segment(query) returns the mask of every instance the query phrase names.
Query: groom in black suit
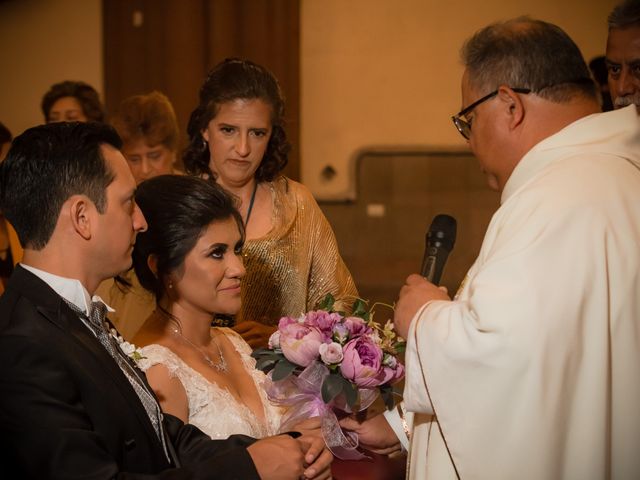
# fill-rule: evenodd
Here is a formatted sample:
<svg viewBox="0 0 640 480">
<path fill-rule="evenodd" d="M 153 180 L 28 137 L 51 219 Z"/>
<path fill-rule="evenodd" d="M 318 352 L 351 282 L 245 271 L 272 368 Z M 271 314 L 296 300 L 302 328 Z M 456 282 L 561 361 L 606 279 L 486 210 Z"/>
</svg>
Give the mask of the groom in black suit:
<svg viewBox="0 0 640 480">
<path fill-rule="evenodd" d="M 15 140 L 6 160 L 0 166 L 0 208 L 15 228 L 24 247 L 24 260 L 16 269 L 0 302 L 0 474 L 4 478 L 67 478 L 90 479 L 130 478 L 204 479 L 299 478 L 302 474 L 328 476 L 329 455 L 319 441 L 302 442 L 284 434 L 259 441 L 239 435 L 223 441 L 214 441 L 194 427 L 161 412 L 141 372 L 125 357 L 103 327 L 105 305 L 90 298 L 100 282 L 129 268 L 136 233 L 146 229 L 146 221 L 134 201 L 135 182 L 120 151 L 120 139 L 112 128 L 101 124 L 59 123 L 31 128 Z M 303 464 L 317 461 L 305 471 Z"/>
</svg>

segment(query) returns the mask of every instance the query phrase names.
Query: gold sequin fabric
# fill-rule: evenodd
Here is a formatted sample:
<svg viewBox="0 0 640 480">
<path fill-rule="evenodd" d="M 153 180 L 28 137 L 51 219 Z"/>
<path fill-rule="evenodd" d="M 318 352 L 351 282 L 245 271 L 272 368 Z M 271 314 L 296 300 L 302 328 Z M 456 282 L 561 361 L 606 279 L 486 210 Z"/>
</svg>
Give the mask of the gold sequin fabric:
<svg viewBox="0 0 640 480">
<path fill-rule="evenodd" d="M 249 240 L 245 243 L 243 254 L 247 273 L 242 282 L 242 306 L 236 321 L 253 320 L 270 325 L 276 325 L 282 316 L 297 316 L 316 307 L 317 303 L 330 292 L 336 299 L 336 309 L 347 310 L 357 295 L 355 284 L 339 253 L 335 236 L 326 218 L 308 189 L 299 183 L 283 177 L 269 183 L 273 200 L 273 229 L 262 238 Z"/>
</svg>

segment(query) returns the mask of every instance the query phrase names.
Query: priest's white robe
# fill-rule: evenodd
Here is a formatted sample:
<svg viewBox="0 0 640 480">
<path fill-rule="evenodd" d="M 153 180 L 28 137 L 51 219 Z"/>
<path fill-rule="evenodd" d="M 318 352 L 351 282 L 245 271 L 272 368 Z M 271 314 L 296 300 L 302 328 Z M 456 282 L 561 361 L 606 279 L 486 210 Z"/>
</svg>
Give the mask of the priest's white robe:
<svg viewBox="0 0 640 480">
<path fill-rule="evenodd" d="M 617 111 L 585 117 L 539 143 L 522 158 L 506 184 L 500 206 L 491 221 L 477 259 L 453 301 L 432 301 L 423 306 L 413 319 L 409 333 L 406 366 L 405 406 L 415 414 L 410 453 L 410 479 L 419 479 L 570 479 L 640 479 L 640 123 L 634 106 Z"/>
</svg>

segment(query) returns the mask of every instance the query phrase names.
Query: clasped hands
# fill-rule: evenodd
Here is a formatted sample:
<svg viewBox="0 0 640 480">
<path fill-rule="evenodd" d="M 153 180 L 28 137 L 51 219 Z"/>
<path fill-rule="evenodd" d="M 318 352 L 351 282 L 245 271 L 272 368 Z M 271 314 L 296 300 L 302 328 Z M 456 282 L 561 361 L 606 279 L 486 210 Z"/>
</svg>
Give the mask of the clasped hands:
<svg viewBox="0 0 640 480">
<path fill-rule="evenodd" d="M 260 440 L 248 447 L 247 450 L 252 458 L 261 479 L 276 480 L 303 479 L 325 480 L 331 478 L 331 463 L 333 459 L 331 452 L 327 449 L 320 433 L 320 418 L 314 418 L 303 421 L 294 429 L 303 435 L 297 438 L 284 434 Z"/>
</svg>

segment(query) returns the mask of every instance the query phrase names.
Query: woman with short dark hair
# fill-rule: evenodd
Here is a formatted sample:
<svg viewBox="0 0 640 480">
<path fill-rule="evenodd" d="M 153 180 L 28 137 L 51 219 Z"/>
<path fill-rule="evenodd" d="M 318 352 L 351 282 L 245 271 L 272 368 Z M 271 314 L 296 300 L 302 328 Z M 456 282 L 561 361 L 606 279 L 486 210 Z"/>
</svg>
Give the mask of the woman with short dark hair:
<svg viewBox="0 0 640 480">
<path fill-rule="evenodd" d="M 105 110 L 101 102 L 97 91 L 90 85 L 81 81 L 72 81 L 68 80 L 52 85 L 42 98 L 41 107 L 44 117 L 46 123 L 65 121 L 79 121 L 83 122 L 90 121 L 104 122 L 105 118 Z"/>
</svg>

